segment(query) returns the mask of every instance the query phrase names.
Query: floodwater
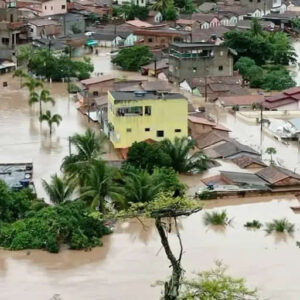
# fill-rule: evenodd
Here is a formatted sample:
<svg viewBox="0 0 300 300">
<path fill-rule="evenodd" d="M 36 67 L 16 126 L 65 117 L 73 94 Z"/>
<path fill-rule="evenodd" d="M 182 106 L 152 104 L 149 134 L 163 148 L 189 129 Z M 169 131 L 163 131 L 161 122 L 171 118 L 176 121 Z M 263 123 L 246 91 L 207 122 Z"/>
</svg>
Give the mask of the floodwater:
<svg viewBox="0 0 300 300">
<path fill-rule="evenodd" d="M 68 300 L 123 299 L 159 299 L 161 287 L 154 284 L 158 280 L 165 280 L 170 273 L 169 263 L 161 246 L 158 234 L 150 221 L 145 221 L 145 228 L 136 220 L 117 224 L 114 234 L 103 238 L 104 246 L 96 248 L 88 252 L 63 250 L 57 255 L 38 250 L 13 252 L 0 250 L 0 299 L 8 300 L 13 299 L 43 300 L 54 299 Z M 300 298 L 299 276 L 300 262 L 300 249 L 296 247 L 296 241 L 300 239 L 300 216 L 293 213 L 290 207 L 299 205 L 298 201 L 290 195 L 273 199 L 267 198 L 231 199 L 211 201 L 206 204 L 206 209 L 226 209 L 229 216 L 233 218 L 232 225 L 226 228 L 214 227 L 204 227 L 202 219 L 203 211 L 181 220 L 181 231 L 184 247 L 183 265 L 188 276 L 195 272 L 211 268 L 216 260 L 221 260 L 224 264 L 229 266 L 228 273 L 234 276 L 246 278 L 250 287 L 257 287 L 261 296 L 269 299 L 280 300 L 284 299 L 295 300 Z M 97 125 L 89 121 L 76 110 L 73 100 L 69 98 L 64 83 L 48 85 L 57 104 L 52 110 L 62 115 L 63 120 L 50 139 L 46 124 L 39 126 L 37 106 L 30 109 L 27 103 L 27 92 L 20 89 L 19 79 L 11 79 L 11 75 L 0 76 L 0 162 L 34 162 L 34 179 L 39 195 L 44 196 L 40 182 L 41 178 L 49 179 L 50 175 L 58 171 L 64 156 L 68 154 L 68 137 L 76 133 L 82 133 L 89 127 L 97 129 Z M 263 230 L 255 231 L 247 231 L 242 225 L 247 221 L 257 219 L 264 223 L 272 219 L 286 217 L 297 226 L 293 236 L 278 235 L 274 234 L 267 236 Z M 242 142 L 255 146 L 259 146 L 259 128 L 255 126 L 248 126 L 229 114 L 220 116 L 220 122 L 232 129 L 232 134 Z M 109 50 L 105 49 L 91 59 L 95 64 L 95 73 L 113 73 L 120 77 L 127 76 L 132 78 L 136 73 L 120 72 L 112 67 L 108 60 Z M 278 155 L 284 158 L 288 167 L 293 168 L 298 160 L 296 147 L 289 149 L 289 156 L 285 145 L 275 145 Z M 266 136 L 264 140 L 264 147 L 273 146 L 278 142 Z M 171 233 L 170 240 L 175 250 L 179 250 L 176 238 Z M 184 178 L 196 187 L 199 177 Z M 2 81 L 9 81 L 9 88 L 2 88 Z M 109 158 L 116 158 L 116 154 L 110 151 Z"/>
<path fill-rule="evenodd" d="M 145 229 L 136 219 L 117 225 L 114 234 L 103 238 L 104 246 L 94 249 L 90 252 L 64 250 L 57 254 L 52 254 L 42 251 L 22 251 L 16 252 L 0 251 L 0 299 L 27 299 L 34 300 L 51 299 L 57 293 L 62 300 L 127 299 L 159 299 L 161 287 L 154 284 L 158 280 L 165 280 L 170 273 L 169 264 L 160 243 L 158 234 L 150 221 L 145 221 Z M 186 271 L 186 276 L 191 277 L 192 273 L 213 267 L 217 259 L 221 261 L 228 266 L 228 274 L 238 277 L 245 277 L 249 286 L 258 288 L 260 296 L 268 299 L 279 300 L 285 299 L 294 300 L 299 299 L 300 293 L 299 279 L 300 259 L 300 250 L 295 244 L 300 238 L 300 216 L 294 214 L 289 207 L 298 204 L 298 200 L 286 199 L 261 202 L 252 198 L 255 204 L 231 205 L 227 202 L 226 210 L 230 218 L 233 218 L 231 225 L 226 228 L 204 226 L 202 218 L 203 211 L 181 220 L 181 231 L 184 248 L 183 265 Z M 292 236 L 275 234 L 267 235 L 263 230 L 253 231 L 246 230 L 243 225 L 246 221 L 257 219 L 264 223 L 273 219 L 285 217 L 296 224 L 296 231 Z M 173 249 L 178 250 L 177 240 L 172 233 L 170 240 Z M 220 205 L 210 201 L 209 206 Z"/>
</svg>

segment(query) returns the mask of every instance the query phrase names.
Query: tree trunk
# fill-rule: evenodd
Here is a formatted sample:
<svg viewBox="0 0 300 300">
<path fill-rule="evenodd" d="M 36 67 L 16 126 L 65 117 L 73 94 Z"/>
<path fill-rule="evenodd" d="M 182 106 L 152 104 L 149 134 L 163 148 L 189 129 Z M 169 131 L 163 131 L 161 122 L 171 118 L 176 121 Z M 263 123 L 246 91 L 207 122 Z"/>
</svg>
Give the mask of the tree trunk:
<svg viewBox="0 0 300 300">
<path fill-rule="evenodd" d="M 39 101 L 39 114 L 41 118 L 42 112 L 42 102 L 40 98 Z"/>
<path fill-rule="evenodd" d="M 181 252 L 179 258 L 180 259 L 176 259 L 171 249 L 164 229 L 160 217 L 159 217 L 155 219 L 155 224 L 161 239 L 161 242 L 164 248 L 166 254 L 168 258 L 171 263 L 172 269 L 172 275 L 169 281 L 165 282 L 164 299 L 167 300 L 176 300 L 179 294 L 180 283 L 183 271 L 181 267 L 181 263 L 182 247 L 180 237 L 178 233 L 177 234 L 178 237 L 180 241 L 181 248 Z"/>
<path fill-rule="evenodd" d="M 52 135 L 52 123 L 49 123 L 50 138 Z"/>
</svg>

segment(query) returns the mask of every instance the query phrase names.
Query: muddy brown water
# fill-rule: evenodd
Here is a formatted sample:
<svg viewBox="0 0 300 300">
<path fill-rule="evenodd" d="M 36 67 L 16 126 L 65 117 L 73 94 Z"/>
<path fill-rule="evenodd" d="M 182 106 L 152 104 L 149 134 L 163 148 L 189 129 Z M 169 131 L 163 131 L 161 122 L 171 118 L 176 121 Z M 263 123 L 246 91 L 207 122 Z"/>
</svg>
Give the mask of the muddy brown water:
<svg viewBox="0 0 300 300">
<path fill-rule="evenodd" d="M 0 299 L 28 299 L 32 300 L 55 299 L 70 300 L 93 299 L 159 299 L 161 287 L 154 284 L 158 280 L 165 280 L 170 273 L 169 265 L 155 229 L 150 221 L 146 221 L 146 230 L 136 220 L 117 224 L 113 234 L 103 238 L 104 246 L 96 248 L 89 252 L 63 249 L 59 254 L 52 254 L 38 250 L 13 252 L 0 250 Z M 183 265 L 189 278 L 195 272 L 211 268 L 216 260 L 221 260 L 228 267 L 228 273 L 234 276 L 245 277 L 250 287 L 257 287 L 261 296 L 265 298 L 279 300 L 286 299 L 295 300 L 300 298 L 299 276 L 300 264 L 300 250 L 295 244 L 300 238 L 300 216 L 293 213 L 290 207 L 299 205 L 298 201 L 289 196 L 281 196 L 276 199 L 268 198 L 255 198 L 243 199 L 241 204 L 241 199 L 212 201 L 207 204 L 207 209 L 226 210 L 233 220 L 232 225 L 226 228 L 203 226 L 202 212 L 181 220 L 181 231 L 184 247 Z M 44 196 L 40 182 L 41 178 L 49 179 L 50 175 L 58 171 L 63 157 L 68 154 L 68 137 L 76 132 L 81 133 L 88 127 L 97 129 L 96 125 L 90 122 L 76 110 L 73 101 L 67 97 L 65 84 L 48 85 L 57 102 L 52 111 L 62 114 L 63 121 L 50 138 L 45 124 L 40 127 L 37 107 L 29 108 L 27 102 L 27 93 L 19 88 L 19 80 L 11 80 L 11 75 L 0 76 L 0 84 L 5 80 L 9 80 L 9 88 L 0 88 L 0 162 L 23 162 L 32 161 L 34 165 L 34 179 L 39 195 Z M 292 236 L 274 234 L 267 236 L 263 230 L 251 231 L 244 229 L 243 225 L 246 221 L 257 219 L 263 223 L 280 217 L 286 217 L 296 225 L 296 230 Z M 112 68 L 107 62 L 106 54 L 100 54 L 95 60 L 97 70 L 107 72 Z M 225 124 L 234 126 L 233 134 L 243 137 L 244 130 L 230 115 Z M 197 185 L 198 178 L 182 177 L 193 187 Z M 179 250 L 177 241 L 171 233 L 170 241 L 175 250 Z M 250 138 L 253 143 L 257 143 L 256 129 Z M 283 147 L 280 153 L 285 153 Z M 112 152 L 111 157 L 116 157 Z"/>
</svg>

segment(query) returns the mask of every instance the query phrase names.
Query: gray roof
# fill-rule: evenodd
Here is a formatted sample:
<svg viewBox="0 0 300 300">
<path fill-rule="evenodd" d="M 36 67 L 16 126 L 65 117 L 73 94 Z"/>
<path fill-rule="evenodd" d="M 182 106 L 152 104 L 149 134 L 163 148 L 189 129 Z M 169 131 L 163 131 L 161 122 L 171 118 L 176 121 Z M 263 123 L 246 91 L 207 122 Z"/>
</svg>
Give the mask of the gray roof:
<svg viewBox="0 0 300 300">
<path fill-rule="evenodd" d="M 166 100 L 177 99 L 186 99 L 182 94 L 178 93 L 166 93 L 146 92 L 140 91 L 136 92 L 128 91 L 110 91 L 110 92 L 113 97 L 115 101 L 131 101 L 145 100 L 162 99 Z"/>
<path fill-rule="evenodd" d="M 111 33 L 97 33 L 97 32 L 92 35 L 92 37 L 93 39 L 101 41 L 113 41 L 116 37 L 120 36 L 119 37 L 123 38 L 122 36 L 117 34 Z"/>
<path fill-rule="evenodd" d="M 294 118 L 294 119 L 287 121 L 290 123 L 294 126 L 297 131 L 299 131 L 300 129 L 300 118 Z"/>
<path fill-rule="evenodd" d="M 221 171 L 220 173 L 229 180 L 233 183 L 238 185 L 259 186 L 267 186 L 268 184 L 268 182 L 267 182 L 255 174 L 251 173 L 234 172 L 226 171 Z"/>
<path fill-rule="evenodd" d="M 3 180 L 10 188 L 15 189 L 20 189 L 23 187 L 22 182 L 23 181 L 31 182 L 32 178 L 32 173 L 33 167 L 32 163 L 25 163 L 23 164 L 0 164 L 0 180 Z"/>
</svg>

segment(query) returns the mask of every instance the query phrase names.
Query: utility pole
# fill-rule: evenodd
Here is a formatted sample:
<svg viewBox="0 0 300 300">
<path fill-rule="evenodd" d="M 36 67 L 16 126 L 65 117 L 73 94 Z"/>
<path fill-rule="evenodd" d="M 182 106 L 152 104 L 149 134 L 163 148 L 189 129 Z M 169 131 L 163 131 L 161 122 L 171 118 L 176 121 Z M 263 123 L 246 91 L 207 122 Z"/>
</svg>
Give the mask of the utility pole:
<svg viewBox="0 0 300 300">
<path fill-rule="evenodd" d="M 68 139 L 68 143 L 69 153 L 69 157 L 71 154 L 71 138 L 69 135 Z"/>
<path fill-rule="evenodd" d="M 263 131 L 263 106 L 261 102 L 260 107 L 261 111 L 260 118 L 260 142 L 261 156 L 262 158 L 263 151 L 262 147 Z"/>
<path fill-rule="evenodd" d="M 155 74 L 154 75 L 156 79 L 157 77 L 157 59 L 155 56 L 154 61 L 154 66 Z"/>
</svg>

